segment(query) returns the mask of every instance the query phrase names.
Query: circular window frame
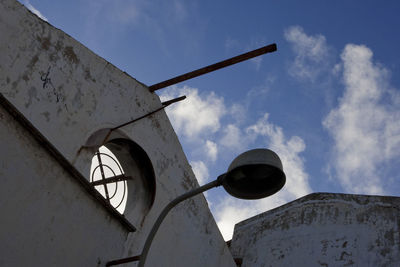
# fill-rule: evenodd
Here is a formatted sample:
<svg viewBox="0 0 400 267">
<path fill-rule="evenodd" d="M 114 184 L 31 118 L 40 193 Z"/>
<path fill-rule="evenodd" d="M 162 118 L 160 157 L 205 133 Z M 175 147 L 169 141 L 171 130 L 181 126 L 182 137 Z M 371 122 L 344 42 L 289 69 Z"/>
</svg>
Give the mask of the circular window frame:
<svg viewBox="0 0 400 267">
<path fill-rule="evenodd" d="M 156 188 L 156 183 L 155 174 L 152 162 L 144 149 L 125 135 L 114 130 L 104 145 L 102 143 L 105 133 L 109 134 L 109 129 L 101 129 L 90 136 L 87 143 L 91 143 L 92 147 L 100 148 L 103 145 L 113 154 L 120 165 L 124 175 L 132 178 L 125 180 L 127 188 L 125 211 L 121 212 L 133 225 L 141 225 L 145 217 L 150 210 L 155 200 Z M 91 179 L 92 174 L 90 173 L 89 179 Z M 92 169 L 92 164 L 89 168 Z"/>
</svg>

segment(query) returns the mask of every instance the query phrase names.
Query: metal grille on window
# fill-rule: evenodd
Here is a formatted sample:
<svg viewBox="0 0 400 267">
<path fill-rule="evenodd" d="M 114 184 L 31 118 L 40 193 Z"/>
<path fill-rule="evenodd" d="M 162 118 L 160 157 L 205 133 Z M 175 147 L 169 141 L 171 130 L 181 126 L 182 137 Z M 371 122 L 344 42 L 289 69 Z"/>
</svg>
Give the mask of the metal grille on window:
<svg viewBox="0 0 400 267">
<path fill-rule="evenodd" d="M 124 212 L 126 204 L 128 191 L 127 184 L 127 180 L 131 178 L 131 177 L 125 175 L 122 167 L 116 156 L 105 146 L 101 146 L 95 154 L 96 155 L 92 158 L 90 182 L 101 195 L 115 208 L 122 214 Z"/>
</svg>

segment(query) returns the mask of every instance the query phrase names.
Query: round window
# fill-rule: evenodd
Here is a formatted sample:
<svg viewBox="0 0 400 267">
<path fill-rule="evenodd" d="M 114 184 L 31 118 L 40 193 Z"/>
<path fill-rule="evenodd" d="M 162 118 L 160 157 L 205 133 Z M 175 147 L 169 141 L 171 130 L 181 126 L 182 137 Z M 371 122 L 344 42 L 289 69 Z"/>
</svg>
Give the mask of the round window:
<svg viewBox="0 0 400 267">
<path fill-rule="evenodd" d="M 115 155 L 105 146 L 101 146 L 95 154 L 92 160 L 90 174 L 90 182 L 101 195 L 115 208 L 122 214 L 124 212 L 126 205 L 128 192 L 127 181 L 130 177 L 125 175 L 124 171 L 119 161 Z"/>
<path fill-rule="evenodd" d="M 156 182 L 153 167 L 149 157 L 143 149 L 136 143 L 122 136 L 117 132 L 113 132 L 114 135 L 109 138 L 108 142 L 98 148 L 92 159 L 91 164 L 89 178 L 90 184 L 103 196 L 105 200 L 134 225 L 138 227 L 142 224 L 154 201 L 156 188 Z M 93 142 L 95 145 L 97 139 L 104 139 L 104 130 L 99 130 L 90 137 L 88 143 Z"/>
</svg>

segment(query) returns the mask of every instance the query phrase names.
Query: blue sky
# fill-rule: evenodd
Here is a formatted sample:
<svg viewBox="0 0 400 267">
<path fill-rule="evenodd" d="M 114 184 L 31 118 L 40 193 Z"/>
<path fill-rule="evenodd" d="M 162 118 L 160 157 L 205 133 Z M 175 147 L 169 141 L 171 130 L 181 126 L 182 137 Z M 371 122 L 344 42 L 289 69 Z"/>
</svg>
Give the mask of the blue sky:
<svg viewBox="0 0 400 267">
<path fill-rule="evenodd" d="M 246 201 L 234 199 L 218 188 L 206 193 L 210 207 L 225 238 L 230 239 L 234 223 L 313 192 L 336 192 L 366 194 L 397 195 L 400 189 L 399 177 L 400 131 L 400 64 L 399 1 L 185 1 L 181 0 L 161 1 L 127 0 L 67 1 L 31 0 L 21 2 L 98 54 L 143 83 L 150 85 L 184 73 L 271 43 L 277 43 L 279 51 L 157 91 L 163 100 L 182 95 L 188 96 L 185 101 L 168 107 L 167 112 L 201 185 L 225 172 L 233 157 L 250 148 L 267 147 L 278 153 L 282 160 L 287 177 L 287 184 L 281 192 L 269 198 L 258 201 Z"/>
</svg>

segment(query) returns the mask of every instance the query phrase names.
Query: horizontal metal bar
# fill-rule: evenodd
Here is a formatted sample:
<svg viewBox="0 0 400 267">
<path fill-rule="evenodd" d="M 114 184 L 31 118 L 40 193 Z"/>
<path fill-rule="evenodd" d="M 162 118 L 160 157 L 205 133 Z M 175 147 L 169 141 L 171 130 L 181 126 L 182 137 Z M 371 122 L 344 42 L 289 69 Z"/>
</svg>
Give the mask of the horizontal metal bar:
<svg viewBox="0 0 400 267">
<path fill-rule="evenodd" d="M 111 129 L 112 131 L 125 126 L 132 123 L 142 119 L 151 115 L 165 108 L 171 104 L 185 99 L 186 97 L 187 96 L 182 96 L 180 97 L 166 101 L 162 103 L 162 106 L 155 110 L 139 117 L 130 121 L 115 127 Z"/>
<path fill-rule="evenodd" d="M 119 175 L 111 177 L 105 177 L 105 179 L 102 179 L 89 183 L 93 186 L 95 186 L 107 184 L 132 179 L 132 177 L 130 176 L 126 176 L 122 174 L 123 175 Z"/>
<path fill-rule="evenodd" d="M 153 114 L 165 108 L 171 104 L 181 101 L 187 98 L 185 97 L 187 96 L 181 96 L 176 98 L 160 103 L 162 104 L 161 107 L 157 108 L 157 109 L 139 117 L 127 122 L 110 129 L 108 133 L 104 139 L 102 144 L 104 145 L 110 136 L 112 132 L 113 131 L 130 124 L 140 120 Z"/>
<path fill-rule="evenodd" d="M 138 256 L 134 256 L 130 257 L 117 260 L 110 261 L 106 263 L 106 265 L 107 267 L 110 266 L 119 265 L 125 263 L 137 261 L 141 260 L 140 259 L 140 255 L 136 255 Z"/>
<path fill-rule="evenodd" d="M 118 221 L 129 231 L 132 232 L 136 231 L 136 228 L 122 215 L 110 204 L 103 197 L 90 183 L 54 146 L 19 110 L 0 93 L 0 104 L 27 132 L 31 134 L 36 141 L 63 167 L 65 171 L 71 175 L 79 184 L 81 184 L 86 191 L 105 208 L 105 210 L 109 213 Z"/>
<path fill-rule="evenodd" d="M 231 65 L 253 58 L 264 54 L 273 52 L 277 50 L 276 44 L 271 44 L 252 51 L 236 56 L 217 63 L 198 69 L 170 79 L 150 86 L 148 87 L 151 92 L 153 92 L 159 89 L 167 87 L 181 82 L 190 79 L 194 78 L 199 76 Z"/>
<path fill-rule="evenodd" d="M 164 107 L 164 108 L 168 106 L 173 103 L 181 101 L 187 98 L 185 97 L 187 96 L 181 96 L 167 101 L 165 101 L 161 103 Z"/>
</svg>

